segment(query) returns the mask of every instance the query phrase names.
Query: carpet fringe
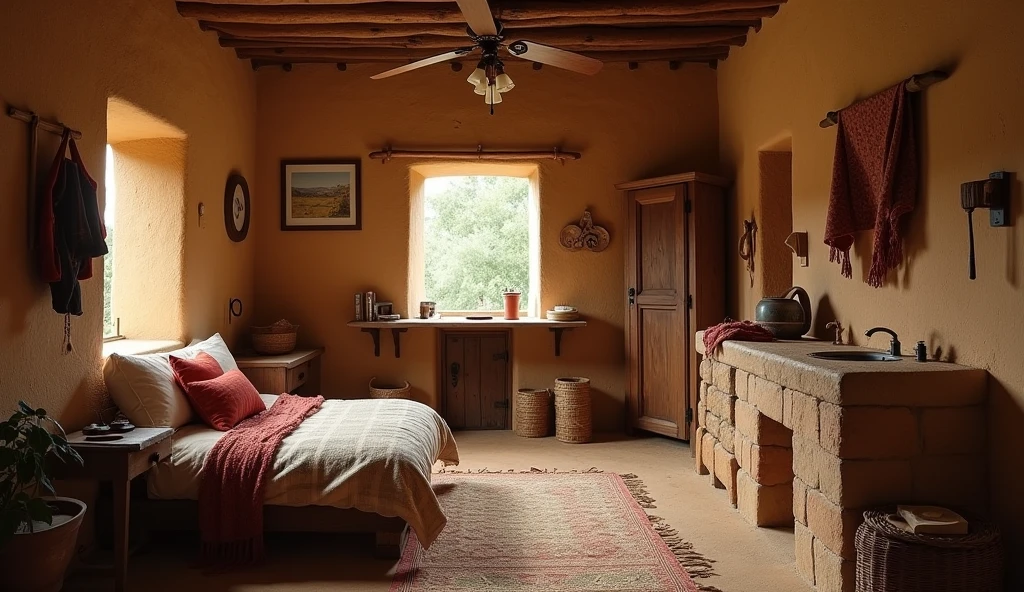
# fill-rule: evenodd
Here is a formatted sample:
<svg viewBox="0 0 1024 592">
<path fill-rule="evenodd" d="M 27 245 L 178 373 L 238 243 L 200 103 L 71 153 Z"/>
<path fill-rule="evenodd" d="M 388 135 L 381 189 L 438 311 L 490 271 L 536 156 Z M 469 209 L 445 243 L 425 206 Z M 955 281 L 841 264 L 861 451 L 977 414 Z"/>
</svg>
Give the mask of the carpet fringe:
<svg viewBox="0 0 1024 592">
<path fill-rule="evenodd" d="M 687 571 L 701 592 L 722 592 L 719 588 L 697 581 L 719 575 L 714 570 L 715 561 L 694 550 L 693 544 L 682 539 L 678 531 L 666 523 L 663 518 L 645 511 L 654 529 L 672 552 L 681 566 Z M 595 467 L 584 470 L 576 470 L 540 469 L 532 466 L 529 470 L 517 471 L 513 469 L 499 470 L 491 470 L 486 467 L 479 469 L 454 470 L 441 467 L 436 474 L 533 474 L 537 473 L 550 474 L 581 474 L 604 473 Z M 645 510 L 656 509 L 655 500 L 650 494 L 641 478 L 635 474 L 625 473 L 619 475 L 636 502 Z"/>
</svg>

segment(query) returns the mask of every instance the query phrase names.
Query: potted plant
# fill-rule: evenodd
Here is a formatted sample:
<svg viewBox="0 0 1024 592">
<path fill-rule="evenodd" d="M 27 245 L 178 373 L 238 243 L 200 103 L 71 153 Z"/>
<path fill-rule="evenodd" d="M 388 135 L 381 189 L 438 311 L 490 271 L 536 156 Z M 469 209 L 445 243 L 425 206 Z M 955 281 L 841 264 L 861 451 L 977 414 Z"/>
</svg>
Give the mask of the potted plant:
<svg viewBox="0 0 1024 592">
<path fill-rule="evenodd" d="M 71 447 L 61 426 L 42 409 L 33 409 L 21 400 L 18 410 L 7 420 L 0 423 L 0 591 L 58 592 L 62 586 L 64 574 L 75 550 L 77 536 L 86 508 L 84 502 L 64 497 L 55 497 L 55 491 L 46 469 L 47 456 L 52 455 L 62 462 L 83 463 L 81 456 Z"/>
</svg>

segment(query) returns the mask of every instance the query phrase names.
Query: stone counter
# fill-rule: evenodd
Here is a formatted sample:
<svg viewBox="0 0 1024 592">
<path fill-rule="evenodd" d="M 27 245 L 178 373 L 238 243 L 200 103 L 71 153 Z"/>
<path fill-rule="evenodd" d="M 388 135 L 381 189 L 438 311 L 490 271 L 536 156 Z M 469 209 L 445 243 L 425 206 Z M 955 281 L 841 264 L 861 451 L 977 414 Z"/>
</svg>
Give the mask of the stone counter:
<svg viewBox="0 0 1024 592">
<path fill-rule="evenodd" d="M 703 359 L 694 446 L 696 472 L 710 475 L 712 485 L 725 489 L 731 502 L 746 520 L 757 526 L 794 525 L 797 567 L 803 577 L 822 591 L 854 590 L 854 533 L 864 509 L 899 503 L 917 503 L 947 506 L 970 515 L 985 511 L 987 502 L 985 453 L 987 371 L 939 362 L 918 363 L 909 357 L 897 362 L 837 362 L 808 357 L 809 352 L 865 349 L 806 340 L 763 343 L 726 341 L 714 357 Z M 702 333 L 696 335 L 696 349 L 704 356 Z"/>
</svg>

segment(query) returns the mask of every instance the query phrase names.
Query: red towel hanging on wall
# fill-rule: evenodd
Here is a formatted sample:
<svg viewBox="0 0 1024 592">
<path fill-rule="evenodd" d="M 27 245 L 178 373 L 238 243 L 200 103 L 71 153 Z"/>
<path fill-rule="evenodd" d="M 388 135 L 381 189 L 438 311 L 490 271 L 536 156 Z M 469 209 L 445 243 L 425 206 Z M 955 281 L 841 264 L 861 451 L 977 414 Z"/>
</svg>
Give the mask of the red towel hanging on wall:
<svg viewBox="0 0 1024 592">
<path fill-rule="evenodd" d="M 874 287 L 882 286 L 888 271 L 899 267 L 903 260 L 902 237 L 902 220 L 916 205 L 918 178 L 918 165 L 914 125 L 914 113 L 904 82 L 838 113 L 838 130 L 831 191 L 824 242 L 831 247 L 830 260 L 840 263 L 844 277 L 853 277 L 850 255 L 855 233 L 873 228 L 875 232 L 871 266 L 867 282 Z"/>
</svg>

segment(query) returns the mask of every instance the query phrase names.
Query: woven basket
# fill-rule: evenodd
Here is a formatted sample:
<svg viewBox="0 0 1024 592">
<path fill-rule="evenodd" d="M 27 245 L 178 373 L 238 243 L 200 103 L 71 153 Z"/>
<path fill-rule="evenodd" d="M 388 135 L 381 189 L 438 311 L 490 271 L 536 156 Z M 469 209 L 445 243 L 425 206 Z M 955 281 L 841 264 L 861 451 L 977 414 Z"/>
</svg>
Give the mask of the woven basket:
<svg viewBox="0 0 1024 592">
<path fill-rule="evenodd" d="M 856 577 L 856 592 L 995 592 L 1003 590 L 1002 579 L 1003 574 L 1000 535 L 993 527 L 984 523 L 971 521 L 969 534 L 960 536 L 945 536 L 908 533 L 890 522 L 888 513 L 876 511 L 865 511 L 864 521 L 857 529 L 855 542 L 857 554 Z"/>
<path fill-rule="evenodd" d="M 592 434 L 590 383 L 589 378 L 573 377 L 556 379 L 554 389 L 556 420 L 556 436 L 559 441 L 567 443 L 585 443 L 590 442 Z"/>
<path fill-rule="evenodd" d="M 263 327 L 250 327 L 253 350 L 260 354 L 271 355 L 278 355 L 292 352 L 296 346 L 298 325 L 294 325 L 283 319 L 271 325 Z"/>
<path fill-rule="evenodd" d="M 547 389 L 528 389 L 524 388 L 517 391 L 515 403 L 515 432 L 518 436 L 530 438 L 545 437 L 550 434 L 551 404 L 551 392 Z"/>
<path fill-rule="evenodd" d="M 403 382 L 402 386 L 383 385 L 375 384 L 376 376 L 369 381 L 369 389 L 370 397 L 374 399 L 388 399 L 407 398 L 411 390 L 411 385 L 407 382 Z"/>
</svg>

